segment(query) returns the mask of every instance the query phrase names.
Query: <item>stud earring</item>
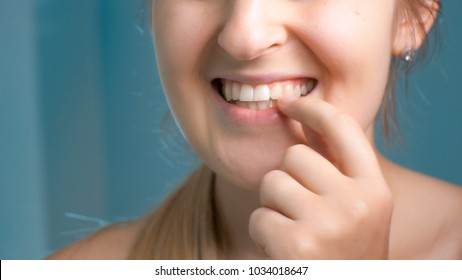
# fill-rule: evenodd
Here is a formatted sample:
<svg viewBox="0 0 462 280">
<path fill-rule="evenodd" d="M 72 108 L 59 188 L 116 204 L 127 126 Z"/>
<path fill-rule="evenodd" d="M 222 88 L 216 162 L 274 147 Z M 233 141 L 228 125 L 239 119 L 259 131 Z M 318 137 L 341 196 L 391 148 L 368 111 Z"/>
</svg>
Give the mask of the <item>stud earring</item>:
<svg viewBox="0 0 462 280">
<path fill-rule="evenodd" d="M 406 62 L 408 63 L 412 62 L 415 55 L 415 50 L 411 48 L 407 48 L 409 49 L 404 50 L 401 55 L 401 59 Z"/>
</svg>

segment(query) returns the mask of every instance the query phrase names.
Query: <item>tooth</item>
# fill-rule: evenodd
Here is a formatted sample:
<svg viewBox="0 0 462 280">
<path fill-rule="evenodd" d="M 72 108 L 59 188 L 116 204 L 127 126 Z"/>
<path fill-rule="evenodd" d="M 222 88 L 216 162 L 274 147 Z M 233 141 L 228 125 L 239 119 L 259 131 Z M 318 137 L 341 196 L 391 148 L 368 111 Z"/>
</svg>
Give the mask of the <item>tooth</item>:
<svg viewBox="0 0 462 280">
<path fill-rule="evenodd" d="M 248 104 L 247 103 L 249 102 L 236 101 L 235 105 L 236 104 L 238 106 L 248 108 Z"/>
<path fill-rule="evenodd" d="M 240 84 L 236 83 L 233 83 L 232 86 L 232 99 L 235 100 L 239 100 L 240 92 Z"/>
<path fill-rule="evenodd" d="M 231 101 L 232 99 L 232 84 L 229 82 L 225 82 L 224 93 L 225 93 L 225 97 L 227 101 Z"/>
<path fill-rule="evenodd" d="M 257 102 L 247 102 L 248 104 L 248 108 L 252 110 L 257 110 Z"/>
<path fill-rule="evenodd" d="M 295 86 L 294 93 L 293 93 L 295 97 L 300 97 L 301 95 L 301 90 L 300 85 L 296 85 L 298 86 Z"/>
<path fill-rule="evenodd" d="M 259 85 L 255 88 L 254 93 L 253 101 L 265 101 L 270 99 L 270 91 L 269 86 L 265 85 Z"/>
<path fill-rule="evenodd" d="M 256 101 L 258 110 L 263 110 L 269 108 L 270 108 L 271 102 L 272 101 L 258 101 L 257 103 Z"/>
<path fill-rule="evenodd" d="M 271 99 L 272 99 L 276 100 L 281 98 L 283 95 L 283 87 L 279 84 L 275 84 L 271 89 Z"/>
<path fill-rule="evenodd" d="M 307 89 L 307 93 L 311 92 L 314 88 L 316 84 L 315 81 L 316 80 L 310 80 L 306 85 Z"/>
<path fill-rule="evenodd" d="M 243 85 L 241 88 L 239 98 L 240 101 L 253 101 L 254 97 L 254 91 L 252 86 L 248 85 Z"/>
<path fill-rule="evenodd" d="M 302 96 L 307 95 L 308 92 L 306 84 L 303 84 L 301 87 L 301 94 Z"/>
<path fill-rule="evenodd" d="M 284 87 L 284 91 L 283 96 L 293 96 L 293 94 L 294 90 L 292 85 L 288 84 L 285 86 Z"/>
<path fill-rule="evenodd" d="M 276 82 L 270 85 L 262 84 L 255 86 L 228 81 L 223 81 L 223 92 L 225 99 L 229 102 L 234 100 L 236 105 L 254 110 L 262 110 L 276 106 L 277 100 L 284 96 L 300 97 L 309 94 L 316 86 L 316 80 L 310 78 L 306 83 L 294 82 L 296 83 Z"/>
</svg>

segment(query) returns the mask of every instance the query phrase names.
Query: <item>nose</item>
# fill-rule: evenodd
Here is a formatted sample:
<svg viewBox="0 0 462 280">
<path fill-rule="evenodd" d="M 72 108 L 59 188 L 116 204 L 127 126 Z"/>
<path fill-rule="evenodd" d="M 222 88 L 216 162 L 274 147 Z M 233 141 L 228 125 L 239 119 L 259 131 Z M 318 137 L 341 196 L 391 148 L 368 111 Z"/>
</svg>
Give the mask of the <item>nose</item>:
<svg viewBox="0 0 462 280">
<path fill-rule="evenodd" d="M 218 43 L 225 52 L 235 59 L 241 61 L 250 61 L 269 53 L 277 49 L 284 44 L 287 38 L 287 33 L 281 20 L 278 16 L 278 10 L 272 1 L 271 5 L 268 0 L 235 0 L 228 2 L 231 6 L 226 14 L 224 24 L 218 36 Z"/>
</svg>

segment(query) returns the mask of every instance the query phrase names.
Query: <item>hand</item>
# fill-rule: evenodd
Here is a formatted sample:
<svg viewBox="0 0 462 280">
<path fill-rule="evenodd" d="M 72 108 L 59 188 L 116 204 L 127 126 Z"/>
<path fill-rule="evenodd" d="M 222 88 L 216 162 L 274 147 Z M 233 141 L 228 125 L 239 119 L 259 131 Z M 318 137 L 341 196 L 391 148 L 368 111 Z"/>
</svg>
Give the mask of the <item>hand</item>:
<svg viewBox="0 0 462 280">
<path fill-rule="evenodd" d="M 393 203 L 391 193 L 382 174 L 374 151 L 361 128 L 354 119 L 323 100 L 306 97 L 295 100 L 283 99 L 278 103 L 281 111 L 288 117 L 302 123 L 306 135 L 311 130 L 323 137 L 333 158 L 329 160 L 311 148 L 303 144 L 292 146 L 287 150 L 280 170 L 274 170 L 265 175 L 261 182 L 260 193 L 261 207 L 252 213 L 249 224 L 250 236 L 268 257 L 274 259 L 388 259 L 389 232 Z"/>
</svg>

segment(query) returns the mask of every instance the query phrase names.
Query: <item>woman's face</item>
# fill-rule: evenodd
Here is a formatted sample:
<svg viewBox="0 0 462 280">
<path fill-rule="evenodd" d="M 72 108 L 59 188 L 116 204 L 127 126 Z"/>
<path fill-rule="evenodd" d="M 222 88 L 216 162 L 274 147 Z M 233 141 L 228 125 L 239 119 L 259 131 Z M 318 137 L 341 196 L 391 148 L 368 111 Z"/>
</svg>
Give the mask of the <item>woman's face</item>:
<svg viewBox="0 0 462 280">
<path fill-rule="evenodd" d="M 299 96 L 307 94 L 326 101 L 354 117 L 366 132 L 371 127 L 385 91 L 394 40 L 396 1 L 384 0 L 159 0 L 154 0 L 153 13 L 156 54 L 160 73 L 169 103 L 186 137 L 201 158 L 220 176 L 229 182 L 245 188 L 257 188 L 261 178 L 267 172 L 278 167 L 287 148 L 295 144 L 304 143 L 323 153 L 321 137 L 308 131 L 306 137 L 299 123 L 286 118 L 280 113 L 272 100 L 286 94 Z"/>
</svg>

